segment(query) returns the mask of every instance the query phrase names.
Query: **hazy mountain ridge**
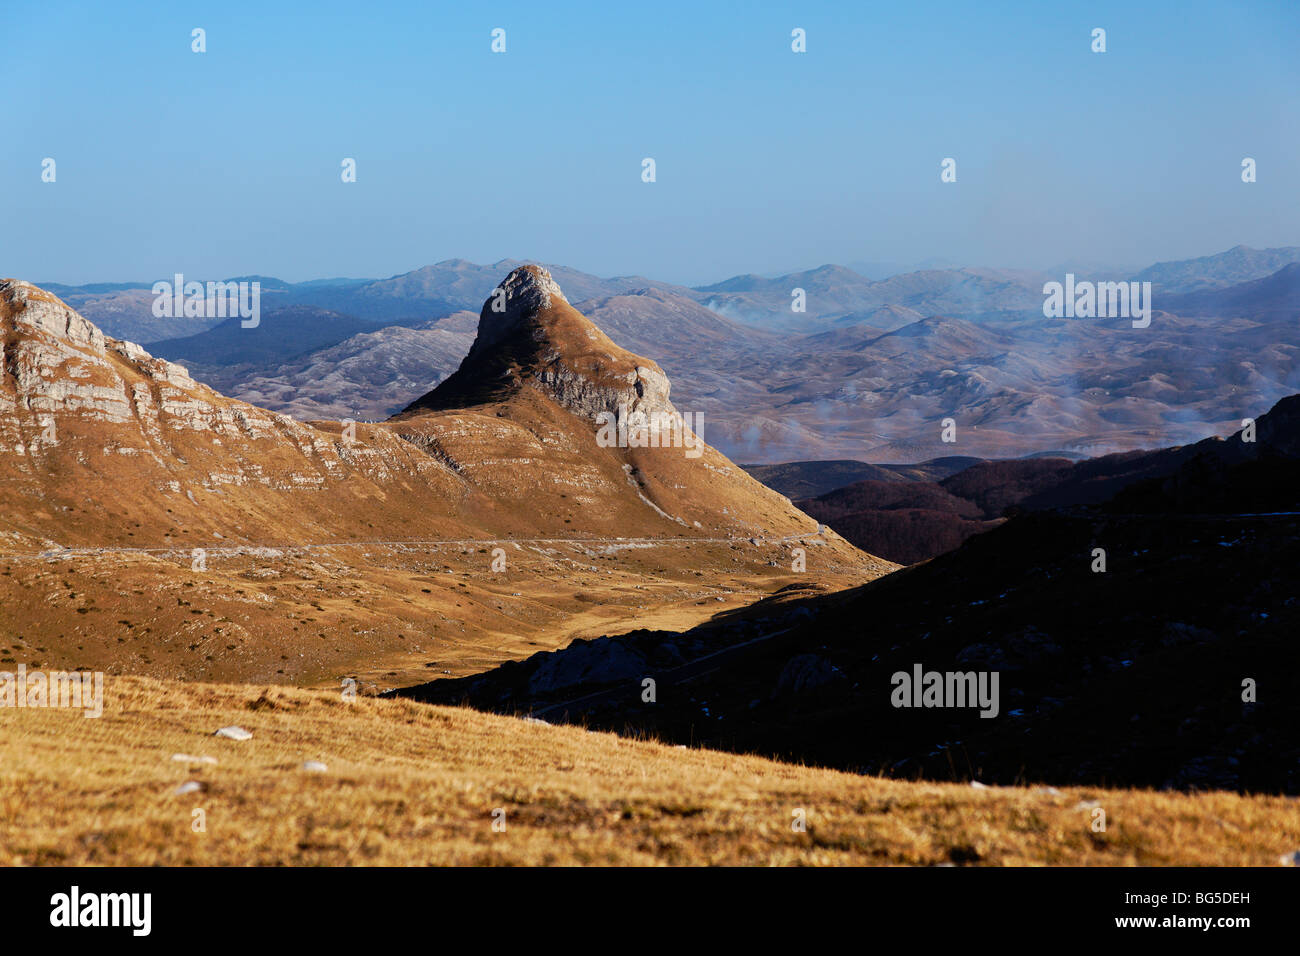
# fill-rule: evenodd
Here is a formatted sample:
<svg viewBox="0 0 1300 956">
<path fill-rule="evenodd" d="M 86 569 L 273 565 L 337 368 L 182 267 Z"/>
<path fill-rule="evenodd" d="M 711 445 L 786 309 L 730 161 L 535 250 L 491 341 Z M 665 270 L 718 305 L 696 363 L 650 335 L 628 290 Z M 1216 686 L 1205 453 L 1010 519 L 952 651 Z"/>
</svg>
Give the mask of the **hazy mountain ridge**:
<svg viewBox="0 0 1300 956">
<path fill-rule="evenodd" d="M 1133 276 L 1136 281 L 1152 281 L 1154 292 L 1185 293 L 1216 290 L 1262 278 L 1300 260 L 1300 246 L 1263 249 L 1254 249 L 1244 245 L 1239 245 L 1220 253 L 1192 259 L 1156 263 Z"/>
<path fill-rule="evenodd" d="M 710 440 L 728 455 L 755 463 L 836 458 L 906 461 L 955 454 L 984 458 L 1016 457 L 1050 449 L 1086 455 L 1194 441 L 1207 431 L 1230 429 L 1253 407 L 1270 404 L 1300 386 L 1297 275 L 1294 265 L 1232 287 L 1183 295 L 1156 294 L 1151 328 L 1133 330 L 1125 319 L 1053 320 L 1041 316 L 1041 290 L 1032 274 L 990 270 L 930 270 L 873 282 L 838 266 L 777 278 L 744 276 L 695 291 L 635 277 L 607 280 L 557 268 L 572 296 L 618 341 L 656 358 L 677 381 L 680 407 L 703 414 Z M 322 355 L 302 356 L 304 338 L 284 334 L 280 350 L 234 369 L 179 354 L 204 348 L 202 336 L 159 346 L 159 353 L 181 358 L 224 391 L 308 418 L 336 414 L 345 404 L 353 417 L 380 419 L 450 373 L 457 342 L 449 337 L 422 352 L 434 364 L 422 375 L 409 363 L 362 348 L 328 351 L 371 321 L 355 317 L 316 342 Z M 501 276 L 461 259 L 395 277 L 351 285 L 342 300 L 366 299 L 365 311 L 414 311 L 493 289 Z M 739 296 L 788 311 L 790 286 L 807 283 L 809 313 L 798 321 L 815 329 L 801 333 L 759 329 L 714 311 Z M 207 334 L 272 338 L 279 310 L 268 303 L 264 330 L 216 329 Z M 944 303 L 968 310 L 1031 303 L 1033 308 L 976 313 L 922 314 Z M 958 425 L 955 446 L 940 442 L 940 422 L 949 417 Z M 329 284 L 316 284 L 309 294 L 323 301 L 338 299 Z M 1207 260 L 1235 261 L 1245 254 L 1232 250 Z M 374 386 L 385 373 L 392 376 L 386 387 Z M 872 307 L 872 296 L 894 304 Z M 331 369 L 346 356 L 347 370 Z M 289 379 L 303 386 L 291 394 Z"/>
<path fill-rule="evenodd" d="M 372 324 L 414 324 L 465 310 L 476 312 L 501 279 L 524 262 L 510 259 L 483 265 L 454 258 L 382 279 L 320 279 L 294 283 L 267 276 L 232 277 L 261 283 L 263 310 L 270 311 L 296 306 L 310 306 L 347 315 Z M 95 283 L 79 286 L 50 283 L 47 288 L 105 330 L 106 334 L 149 345 L 194 335 L 223 323 L 223 318 L 160 318 L 153 316 L 152 282 L 140 283 Z M 604 278 L 556 265 L 553 273 L 576 301 L 638 289 L 657 288 L 690 295 L 691 290 L 639 276 Z"/>
<path fill-rule="evenodd" d="M 1286 264 L 1276 272 L 1234 285 L 1160 298 L 1162 307 L 1181 315 L 1214 315 L 1231 317 L 1243 315 L 1272 322 L 1293 321 L 1300 317 L 1300 261 Z M 1300 247 L 1295 253 L 1300 260 Z"/>
<path fill-rule="evenodd" d="M 1060 279 L 1065 267 L 1050 272 L 949 266 L 917 268 L 873 279 L 838 264 L 772 277 L 740 275 L 694 289 L 639 276 L 604 278 L 560 265 L 548 266 L 574 302 L 651 288 L 691 298 L 729 318 L 809 333 L 828 321 L 854 322 L 888 309 L 934 313 L 975 314 L 1040 309 L 1043 281 Z M 476 311 L 500 277 L 525 262 L 511 258 L 484 265 L 452 258 L 382 279 L 328 278 L 293 283 L 267 276 L 234 277 L 261 281 L 268 308 L 311 304 L 375 322 L 415 322 L 466 309 Z M 157 319 L 152 316 L 152 282 L 104 282 L 79 285 L 41 283 L 111 335 L 146 344 L 197 333 L 220 323 L 213 319 Z M 1257 250 L 1240 246 L 1215 255 L 1155 264 L 1130 277 L 1153 282 L 1158 292 L 1177 293 L 1220 288 L 1263 277 L 1300 258 L 1300 247 Z M 807 292 L 806 313 L 792 313 L 792 292 L 797 287 Z M 1119 279 L 1125 277 L 1108 270 L 1091 278 Z M 898 322 L 882 313 L 883 328 Z"/>
<path fill-rule="evenodd" d="M 407 326 L 387 326 L 371 331 L 361 332 L 335 344 L 283 362 L 219 366 L 183 361 L 192 375 L 224 393 L 237 394 L 242 400 L 289 414 L 302 421 L 320 419 L 378 421 L 397 413 L 456 369 L 473 341 L 477 315 L 470 312 L 459 312 L 443 318 Z"/>
<path fill-rule="evenodd" d="M 1133 329 L 1127 320 L 1051 320 L 1036 316 L 974 322 L 960 317 L 930 316 L 887 332 L 863 322 L 805 336 L 758 331 L 717 315 L 688 297 L 666 290 L 638 290 L 581 304 L 619 342 L 659 356 L 663 369 L 680 383 L 676 393 L 680 408 L 703 414 L 708 439 L 731 457 L 755 463 L 830 458 L 872 459 L 896 462 L 957 454 L 983 458 L 1017 457 L 1049 449 L 1084 455 L 1194 441 L 1209 430 L 1229 430 L 1256 405 L 1272 402 L 1300 386 L 1300 329 L 1276 319 L 1278 302 L 1286 302 L 1285 275 L 1213 295 L 1234 297 L 1233 319 L 1214 314 L 1182 317 L 1158 312 L 1147 329 Z M 311 418 L 326 414 L 341 398 L 312 387 L 295 401 L 281 389 L 254 387 L 252 382 L 278 380 L 281 362 L 216 379 L 224 390 Z M 368 389 L 357 387 L 359 417 L 379 418 L 419 395 L 419 389 L 397 387 L 367 399 Z M 384 365 L 356 358 L 354 377 L 372 382 Z M 957 424 L 955 444 L 941 442 L 941 421 L 949 417 Z M 1263 290 L 1263 318 L 1253 318 L 1252 290 Z M 450 342 L 435 375 L 448 374 L 454 343 Z M 328 355 L 313 364 L 324 378 L 344 383 L 328 371 Z"/>
</svg>

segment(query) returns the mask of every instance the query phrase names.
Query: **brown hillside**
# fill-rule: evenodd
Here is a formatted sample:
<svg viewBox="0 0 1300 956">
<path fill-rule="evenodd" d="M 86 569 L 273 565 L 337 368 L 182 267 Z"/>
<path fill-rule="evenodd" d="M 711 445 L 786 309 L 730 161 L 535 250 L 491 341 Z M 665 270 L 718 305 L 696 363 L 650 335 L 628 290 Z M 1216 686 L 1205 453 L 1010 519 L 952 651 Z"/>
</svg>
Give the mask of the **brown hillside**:
<svg viewBox="0 0 1300 956">
<path fill-rule="evenodd" d="M 221 395 L 134 344 L 108 338 L 59 299 L 21 280 L 0 282 L 3 371 L 0 400 L 0 660 L 210 679 L 328 682 L 353 673 L 393 686 L 438 672 L 465 673 L 588 633 L 609 633 L 648 619 L 684 627 L 808 577 L 838 587 L 877 576 L 893 566 L 859 552 L 707 446 L 693 459 L 680 448 L 601 448 L 589 413 L 618 398 L 647 407 L 667 407 L 668 381 L 653 363 L 625 353 L 567 304 L 548 276 L 558 307 L 530 310 L 544 271 L 519 269 L 509 279 L 508 317 L 521 327 L 497 328 L 485 317 L 465 366 L 433 395 L 462 397 L 456 408 L 415 409 L 389 423 L 355 426 L 355 440 L 340 422 L 303 423 Z M 485 405 L 468 401 L 473 376 L 508 369 L 512 380 Z M 807 550 L 807 575 L 792 572 L 791 549 Z M 496 546 L 506 549 L 505 570 L 491 570 Z M 195 548 L 205 551 L 205 568 L 195 569 Z"/>
</svg>

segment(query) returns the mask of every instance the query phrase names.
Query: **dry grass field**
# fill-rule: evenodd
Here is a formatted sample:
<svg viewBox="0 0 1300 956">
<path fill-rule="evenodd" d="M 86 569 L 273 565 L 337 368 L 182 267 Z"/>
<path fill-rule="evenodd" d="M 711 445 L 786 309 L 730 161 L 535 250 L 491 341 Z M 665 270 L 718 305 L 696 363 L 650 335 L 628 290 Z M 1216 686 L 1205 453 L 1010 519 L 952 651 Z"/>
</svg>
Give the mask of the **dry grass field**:
<svg viewBox="0 0 1300 956">
<path fill-rule="evenodd" d="M 381 688 L 417 684 L 438 676 L 475 674 L 512 659 L 565 646 L 576 638 L 620 633 L 640 627 L 684 630 L 767 597 L 790 584 L 807 584 L 806 576 L 788 573 L 790 544 L 713 543 L 684 540 L 659 544 L 507 544 L 508 569 L 492 573 L 490 545 L 354 545 L 210 555 L 206 570 L 192 572 L 188 554 L 95 553 L 22 560 L 0 552 L 0 671 L 17 667 L 102 671 L 180 680 L 248 682 L 336 687 L 344 676 Z M 814 534 L 807 545 L 819 584 L 837 591 L 869 580 L 896 566 L 854 552 L 839 539 L 826 546 Z"/>
<path fill-rule="evenodd" d="M 883 780 L 545 725 L 458 709 L 281 687 L 164 682 L 143 677 L 109 677 L 101 719 L 57 709 L 0 709 L 0 865 L 21 864 L 359 864 L 694 864 L 1273 865 L 1300 846 L 1300 804 L 1295 799 L 1066 788 L 990 788 Z M 247 728 L 254 736 L 241 742 L 212 735 L 229 724 Z M 1107 831 L 1092 831 L 1093 806 L 1106 810 Z M 807 820 L 805 833 L 791 826 L 799 809 Z M 205 832 L 195 832 L 195 810 L 201 810 Z M 303 769 L 306 761 L 321 761 L 325 771 Z M 215 765 L 176 757 L 214 757 Z"/>
</svg>

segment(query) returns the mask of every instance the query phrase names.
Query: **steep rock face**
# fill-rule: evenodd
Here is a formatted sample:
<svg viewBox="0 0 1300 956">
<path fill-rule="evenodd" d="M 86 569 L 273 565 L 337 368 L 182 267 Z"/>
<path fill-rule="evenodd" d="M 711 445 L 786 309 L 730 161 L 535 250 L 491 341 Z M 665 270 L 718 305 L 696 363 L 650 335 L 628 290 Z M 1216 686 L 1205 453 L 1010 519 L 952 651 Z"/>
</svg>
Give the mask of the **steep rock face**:
<svg viewBox="0 0 1300 956">
<path fill-rule="evenodd" d="M 132 421 L 135 406 L 149 403 L 148 389 L 139 382 L 128 383 L 119 364 L 122 360 L 147 380 L 158 382 L 163 402 L 176 402 L 183 389 L 199 389 L 182 367 L 151 356 L 138 345 L 109 338 L 55 296 L 21 280 L 5 280 L 0 283 L 0 332 L 3 336 L 3 371 L 12 388 L 0 389 L 0 409 L 35 413 L 47 424 L 54 413 L 78 413 L 90 419 L 119 424 Z M 7 423 L 5 432 L 12 439 L 17 420 Z"/>
<path fill-rule="evenodd" d="M 32 413 L 37 420 L 72 426 L 90 421 L 129 426 L 125 429 L 102 429 L 102 434 L 118 443 L 152 436 L 164 442 L 155 449 L 180 459 L 182 448 L 168 442 L 178 433 L 197 431 L 232 438 L 280 438 L 285 431 L 300 445 L 310 442 L 311 430 L 289 419 L 228 399 L 193 381 L 183 367 L 152 356 L 137 344 L 109 338 L 59 299 L 24 281 L 0 281 L 0 330 L 4 338 L 4 368 L 7 388 L 0 389 L 0 396 L 13 410 Z M 18 416 L 6 425 L 6 438 L 18 435 L 22 426 L 32 424 L 26 416 Z M 170 435 L 165 439 L 160 423 Z"/>
<path fill-rule="evenodd" d="M 586 523 L 598 509 L 604 520 L 624 529 L 647 521 L 671 533 L 782 527 L 801 534 L 817 525 L 704 443 L 697 431 L 701 420 L 684 421 L 669 400 L 669 381 L 657 364 L 620 347 L 569 303 L 548 270 L 531 264 L 512 271 L 483 306 L 474 345 L 455 373 L 386 424 L 405 439 L 475 483 L 488 483 L 508 494 L 505 485 L 526 486 L 525 498 L 537 513 L 564 514 L 575 505 L 583 509 Z M 630 426 L 612 441 L 607 415 Z"/>
<path fill-rule="evenodd" d="M 620 417 L 635 412 L 676 415 L 669 398 L 669 380 L 657 364 L 619 347 L 586 318 L 572 308 L 547 269 L 533 264 L 514 269 L 482 307 L 476 339 L 460 368 L 435 389 L 407 407 L 402 415 L 425 410 L 457 408 L 487 400 L 500 400 L 526 386 L 537 389 L 570 412 L 591 422 L 603 411 Z"/>
<path fill-rule="evenodd" d="M 88 346 L 98 352 L 103 353 L 106 338 L 98 328 L 83 318 L 56 297 L 25 281 L 9 279 L 0 282 L 0 301 L 4 302 L 6 317 L 12 317 L 16 326 L 24 327 L 58 337 L 73 345 Z"/>
</svg>

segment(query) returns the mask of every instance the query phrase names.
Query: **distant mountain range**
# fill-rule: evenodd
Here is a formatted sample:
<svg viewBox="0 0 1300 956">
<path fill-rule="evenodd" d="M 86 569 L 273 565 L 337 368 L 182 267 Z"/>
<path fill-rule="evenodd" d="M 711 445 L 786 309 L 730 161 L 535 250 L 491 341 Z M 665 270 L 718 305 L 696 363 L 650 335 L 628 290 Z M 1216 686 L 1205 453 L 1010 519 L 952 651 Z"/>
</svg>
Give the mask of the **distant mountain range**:
<svg viewBox="0 0 1300 956">
<path fill-rule="evenodd" d="M 1300 389 L 1300 261 L 1300 249 L 1253 250 L 1239 247 L 1212 257 L 1154 266 L 1138 274 L 1159 285 L 1151 328 L 1134 330 L 1126 320 L 1055 320 L 1042 317 L 1042 282 L 1051 277 L 1035 273 L 978 269 L 929 270 L 872 280 L 837 265 L 774 278 L 741 276 L 694 290 L 637 276 L 605 279 L 557 266 L 551 272 L 595 323 L 625 347 L 655 356 L 681 385 L 675 397 L 682 406 L 703 414 L 710 440 L 732 457 L 755 463 L 838 458 L 908 463 L 937 457 L 1008 458 L 1048 451 L 1087 455 L 1180 443 L 1235 426 L 1248 411 Z M 143 339 L 180 324 L 188 333 L 150 346 L 225 392 L 304 419 L 346 416 L 377 421 L 395 412 L 450 374 L 473 343 L 472 329 L 446 317 L 478 309 L 515 260 L 484 266 L 455 259 L 382 280 L 322 280 L 294 285 L 263 277 L 263 317 L 258 329 L 243 329 L 237 320 L 139 318 L 152 301 L 148 289 L 100 285 L 60 293 L 116 335 Z M 940 423 L 948 417 L 957 425 L 954 444 L 940 441 Z M 806 313 L 791 312 L 793 289 L 803 289 Z"/>
<path fill-rule="evenodd" d="M 245 401 L 284 412 L 304 421 L 320 419 L 379 421 L 408 404 L 414 397 L 430 390 L 457 367 L 473 340 L 478 318 L 476 313 L 465 311 L 408 326 L 395 325 L 376 328 L 370 325 L 337 343 L 303 351 L 311 336 L 295 337 L 295 311 L 324 312 L 302 305 L 270 313 L 255 331 L 224 324 L 190 339 L 158 343 L 158 353 L 184 363 L 191 373 L 217 390 L 239 395 Z M 210 336 L 215 350 L 225 350 L 254 337 L 259 331 L 267 340 L 268 355 L 223 365 L 207 361 L 190 361 L 186 356 L 210 356 L 205 346 Z M 341 328 L 326 322 L 322 327 Z"/>
<path fill-rule="evenodd" d="M 946 314 L 979 315 L 1042 308 L 1044 274 L 1026 272 L 971 269 L 930 270 L 894 276 L 875 282 L 839 266 L 825 266 L 811 271 L 769 279 L 755 276 L 741 276 L 694 291 L 705 296 L 702 304 L 720 313 L 760 327 L 808 332 L 823 327 L 828 322 L 859 322 L 890 308 L 911 310 L 920 315 Z M 795 310 L 798 289 L 804 291 L 803 312 Z M 890 318 L 884 327 L 895 325 Z"/>
<path fill-rule="evenodd" d="M 1154 292 L 1187 293 L 1210 291 L 1244 283 L 1267 276 L 1290 264 L 1300 262 L 1300 246 L 1257 250 L 1241 244 L 1221 253 L 1193 259 L 1158 263 L 1139 272 L 1134 278 L 1139 281 L 1152 281 Z"/>
<path fill-rule="evenodd" d="M 775 277 L 740 275 L 710 285 L 688 288 L 639 276 L 603 278 L 559 265 L 547 265 L 575 302 L 644 289 L 657 289 L 691 298 L 719 314 L 753 324 L 810 333 L 827 323 L 852 324 L 882 309 L 913 309 L 921 317 L 940 313 L 966 316 L 1041 308 L 1043 282 L 1062 277 L 1055 272 L 944 267 L 883 275 L 885 266 L 862 265 L 867 274 L 837 264 Z M 294 284 L 269 276 L 232 277 L 261 282 L 264 308 L 271 310 L 293 305 L 311 305 L 381 324 L 403 324 L 437 318 L 459 310 L 476 311 L 503 275 L 524 262 L 508 259 L 485 265 L 454 258 L 384 279 L 319 279 Z M 154 318 L 150 281 L 70 285 L 47 282 L 40 286 L 59 296 L 110 334 L 144 344 L 191 335 L 219 324 L 221 319 Z M 1262 278 L 1300 260 L 1300 246 L 1260 250 L 1239 246 L 1213 256 L 1159 263 L 1127 277 L 1109 270 L 1096 278 L 1152 281 L 1156 292 L 1174 294 L 1209 291 Z M 804 289 L 806 312 L 792 311 L 793 289 Z M 882 317 L 882 329 L 895 325 L 894 317 Z"/>
<path fill-rule="evenodd" d="M 1300 262 L 1291 262 L 1274 273 L 1234 285 L 1162 297 L 1160 301 L 1163 308 L 1181 315 L 1196 316 L 1234 316 L 1245 315 L 1275 323 L 1294 321 L 1300 317 Z"/>
<path fill-rule="evenodd" d="M 242 276 L 235 279 L 260 281 L 263 313 L 279 312 L 293 306 L 312 306 L 352 317 L 374 325 L 415 324 L 463 310 L 477 311 L 504 275 L 524 263 L 513 259 L 482 265 L 455 258 L 385 279 L 325 279 L 294 283 L 267 276 Z M 133 283 L 102 283 L 80 286 L 46 283 L 40 286 L 57 295 L 103 329 L 106 334 L 143 344 L 189 337 L 221 324 L 225 319 L 157 318 L 152 315 L 152 282 Z M 635 289 L 658 288 L 690 293 L 687 289 L 637 276 L 606 279 L 555 265 L 552 272 L 577 301 Z M 327 344 L 336 344 L 344 335 Z"/>
</svg>

